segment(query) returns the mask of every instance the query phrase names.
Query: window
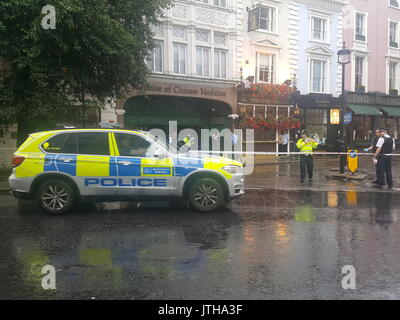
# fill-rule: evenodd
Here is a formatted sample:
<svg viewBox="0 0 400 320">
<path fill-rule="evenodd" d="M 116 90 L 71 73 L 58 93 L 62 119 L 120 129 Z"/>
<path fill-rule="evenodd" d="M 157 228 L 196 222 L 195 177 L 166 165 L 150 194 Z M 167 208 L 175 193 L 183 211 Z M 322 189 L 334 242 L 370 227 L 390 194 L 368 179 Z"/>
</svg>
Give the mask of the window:
<svg viewBox="0 0 400 320">
<path fill-rule="evenodd" d="M 216 7 L 217 6 L 225 8 L 226 6 L 226 1 L 228 0 L 214 0 L 213 3 Z"/>
<path fill-rule="evenodd" d="M 174 73 L 177 74 L 186 74 L 186 44 L 174 43 L 173 46 L 173 57 Z"/>
<path fill-rule="evenodd" d="M 364 62 L 365 58 L 364 57 L 356 56 L 355 59 L 355 87 L 363 86 L 364 84 Z"/>
<path fill-rule="evenodd" d="M 208 0 L 195 0 L 198 2 L 204 3 L 208 4 Z"/>
<path fill-rule="evenodd" d="M 389 46 L 394 48 L 398 48 L 398 23 L 391 21 L 390 20 L 389 35 Z"/>
<path fill-rule="evenodd" d="M 396 81 L 397 75 L 397 63 L 395 62 L 390 62 L 389 67 L 389 90 L 397 89 Z"/>
<path fill-rule="evenodd" d="M 77 142 L 77 134 L 58 134 L 45 142 L 41 145 L 42 149 L 46 152 L 51 153 L 61 153 L 74 154 L 78 153 Z M 108 146 L 108 141 L 107 143 L 107 148 Z"/>
<path fill-rule="evenodd" d="M 164 29 L 163 30 L 163 25 L 160 23 L 156 24 L 152 24 L 151 27 L 152 32 L 156 35 L 154 36 L 163 37 Z"/>
<path fill-rule="evenodd" d="M 390 0 L 389 2 L 389 6 L 396 7 L 394 8 L 399 8 L 399 4 L 398 0 Z"/>
<path fill-rule="evenodd" d="M 323 41 L 327 41 L 327 20 L 322 18 L 316 17 L 312 17 L 311 20 L 311 25 L 312 33 L 311 31 L 312 36 L 312 40 Z"/>
<path fill-rule="evenodd" d="M 115 133 L 115 137 L 120 155 L 122 156 L 143 157 L 154 157 L 157 147 L 148 141 L 141 137 L 133 134 Z"/>
<path fill-rule="evenodd" d="M 208 31 L 196 30 L 195 37 L 196 37 L 196 41 L 200 42 L 204 42 L 208 43 L 209 41 L 209 33 Z"/>
<path fill-rule="evenodd" d="M 361 13 L 356 13 L 356 26 L 355 39 L 361 41 L 366 41 L 366 29 L 365 25 L 366 19 L 366 15 Z"/>
<path fill-rule="evenodd" d="M 173 26 L 173 37 L 179 39 L 185 40 L 186 38 L 186 28 L 182 26 Z"/>
<path fill-rule="evenodd" d="M 226 50 L 214 49 L 214 77 L 217 78 L 226 78 L 227 74 L 226 75 L 227 63 L 227 52 Z"/>
<path fill-rule="evenodd" d="M 257 73 L 258 77 L 257 81 L 261 82 L 272 83 L 274 82 L 275 68 L 275 55 L 269 54 L 264 54 L 258 53 L 257 56 L 257 69 L 258 67 Z"/>
<path fill-rule="evenodd" d="M 209 48 L 200 47 L 196 47 L 196 73 L 198 76 L 209 77 L 209 66 L 210 52 Z"/>
<path fill-rule="evenodd" d="M 148 65 L 151 71 L 157 73 L 162 73 L 163 71 L 163 42 L 161 41 L 156 41 L 156 44 L 152 52 L 150 61 L 149 61 Z"/>
<path fill-rule="evenodd" d="M 108 133 L 96 132 L 91 132 L 89 133 L 78 133 L 78 152 L 76 152 L 80 154 L 95 155 L 109 155 Z"/>
<path fill-rule="evenodd" d="M 215 45 L 222 46 L 226 46 L 226 35 L 221 33 L 215 32 L 214 35 L 214 41 Z"/>
<path fill-rule="evenodd" d="M 264 6 L 259 6 L 249 11 L 249 25 L 248 27 L 249 31 L 257 30 L 258 29 L 265 30 L 271 32 L 275 32 L 275 22 L 276 24 L 275 17 L 275 8 Z"/>
<path fill-rule="evenodd" d="M 325 93 L 326 91 L 326 85 L 327 77 L 326 79 L 327 70 L 326 72 L 327 62 L 323 60 L 312 59 L 310 65 L 311 71 L 310 69 L 311 79 L 310 78 L 311 86 L 311 92 Z"/>
</svg>

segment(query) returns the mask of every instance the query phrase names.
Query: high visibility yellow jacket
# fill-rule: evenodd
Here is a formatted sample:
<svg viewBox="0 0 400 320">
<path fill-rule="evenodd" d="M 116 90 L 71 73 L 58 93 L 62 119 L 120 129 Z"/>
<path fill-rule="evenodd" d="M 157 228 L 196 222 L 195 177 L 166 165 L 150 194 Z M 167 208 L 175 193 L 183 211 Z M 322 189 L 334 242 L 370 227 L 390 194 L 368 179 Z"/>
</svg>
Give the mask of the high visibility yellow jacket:
<svg viewBox="0 0 400 320">
<path fill-rule="evenodd" d="M 318 147 L 318 143 L 314 141 L 309 142 L 305 142 L 303 139 L 299 139 L 297 143 L 297 148 L 299 149 L 301 153 L 308 154 L 312 154 L 315 148 L 316 149 Z"/>
</svg>

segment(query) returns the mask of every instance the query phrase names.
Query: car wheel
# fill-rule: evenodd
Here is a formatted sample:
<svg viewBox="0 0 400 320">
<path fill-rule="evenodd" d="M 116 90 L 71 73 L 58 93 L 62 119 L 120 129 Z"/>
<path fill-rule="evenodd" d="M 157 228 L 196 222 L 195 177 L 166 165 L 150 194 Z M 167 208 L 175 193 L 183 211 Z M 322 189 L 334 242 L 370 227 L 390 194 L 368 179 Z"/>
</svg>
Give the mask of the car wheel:
<svg viewBox="0 0 400 320">
<path fill-rule="evenodd" d="M 211 178 L 202 178 L 195 181 L 192 185 L 189 190 L 188 197 L 191 204 L 194 208 L 202 212 L 210 212 L 219 208 L 224 202 L 224 194 L 222 186 L 215 180 Z"/>
<path fill-rule="evenodd" d="M 46 212 L 52 214 L 61 214 L 65 213 L 72 208 L 75 202 L 75 193 L 73 189 L 69 184 L 64 181 L 60 180 L 50 180 L 43 183 L 39 188 L 37 194 L 37 201 L 39 206 Z"/>
</svg>

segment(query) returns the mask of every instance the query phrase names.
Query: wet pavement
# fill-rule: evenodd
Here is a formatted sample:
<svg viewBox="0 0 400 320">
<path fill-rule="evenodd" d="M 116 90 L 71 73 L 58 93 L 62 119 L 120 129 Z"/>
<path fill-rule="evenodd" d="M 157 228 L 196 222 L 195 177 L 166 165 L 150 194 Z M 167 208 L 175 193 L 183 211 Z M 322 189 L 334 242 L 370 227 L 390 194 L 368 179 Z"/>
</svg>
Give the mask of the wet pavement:
<svg viewBox="0 0 400 320">
<path fill-rule="evenodd" d="M 359 182 L 332 180 L 324 177 L 335 162 L 327 159 L 316 163 L 315 182 L 299 184 L 297 164 L 258 166 L 254 174 L 247 178 L 247 195 L 215 213 L 201 214 L 184 207 L 176 208 L 167 202 L 151 203 L 109 203 L 85 204 L 75 212 L 64 216 L 49 216 L 39 211 L 33 203 L 15 200 L 6 193 L 0 193 L 0 299 L 268 299 L 400 299 L 400 190 L 381 191 L 373 189 L 369 180 Z M 48 263 L 56 268 L 56 290 L 44 290 L 41 286 L 41 268 Z M 344 265 L 353 265 L 356 271 L 356 290 L 343 290 L 341 284 L 343 277 L 341 270 Z M 397 166 L 394 172 L 396 177 L 400 173 Z M 363 163 L 363 168 L 369 169 L 369 163 Z"/>
</svg>

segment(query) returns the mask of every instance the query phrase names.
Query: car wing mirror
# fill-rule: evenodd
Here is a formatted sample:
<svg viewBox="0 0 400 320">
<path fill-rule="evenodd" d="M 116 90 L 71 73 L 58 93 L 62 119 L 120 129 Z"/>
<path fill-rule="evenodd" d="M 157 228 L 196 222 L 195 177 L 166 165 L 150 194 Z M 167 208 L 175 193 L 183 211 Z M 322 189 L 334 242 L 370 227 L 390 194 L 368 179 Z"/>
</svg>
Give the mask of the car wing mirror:
<svg viewBox="0 0 400 320">
<path fill-rule="evenodd" d="M 159 159 L 163 159 L 167 157 L 166 156 L 165 153 L 161 150 L 160 149 L 156 149 L 154 153 L 154 156 Z"/>
</svg>

